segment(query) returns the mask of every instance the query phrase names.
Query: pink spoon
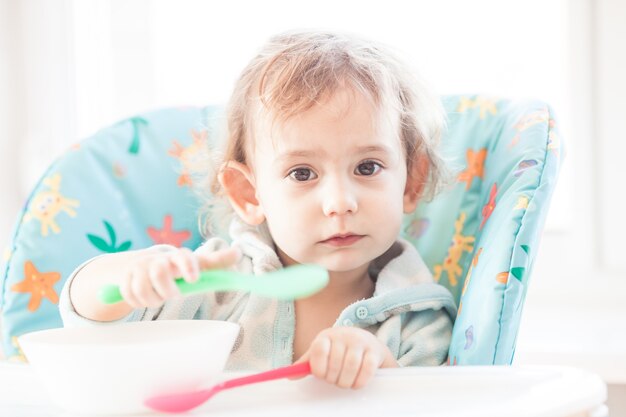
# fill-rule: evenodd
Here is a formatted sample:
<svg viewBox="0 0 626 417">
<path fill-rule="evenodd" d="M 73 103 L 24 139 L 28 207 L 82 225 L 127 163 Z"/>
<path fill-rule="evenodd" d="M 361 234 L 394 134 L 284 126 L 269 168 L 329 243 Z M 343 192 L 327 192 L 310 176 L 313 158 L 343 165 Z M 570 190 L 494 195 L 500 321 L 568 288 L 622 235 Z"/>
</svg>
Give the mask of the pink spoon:
<svg viewBox="0 0 626 417">
<path fill-rule="evenodd" d="M 167 412 L 172 413 L 188 411 L 200 405 L 221 391 L 250 384 L 296 376 L 304 376 L 311 373 L 309 361 L 297 364 L 279 368 L 268 371 L 247 376 L 228 380 L 215 385 L 210 388 L 192 392 L 178 394 L 162 395 L 149 398 L 143 403 L 148 407 L 159 412 Z"/>
</svg>

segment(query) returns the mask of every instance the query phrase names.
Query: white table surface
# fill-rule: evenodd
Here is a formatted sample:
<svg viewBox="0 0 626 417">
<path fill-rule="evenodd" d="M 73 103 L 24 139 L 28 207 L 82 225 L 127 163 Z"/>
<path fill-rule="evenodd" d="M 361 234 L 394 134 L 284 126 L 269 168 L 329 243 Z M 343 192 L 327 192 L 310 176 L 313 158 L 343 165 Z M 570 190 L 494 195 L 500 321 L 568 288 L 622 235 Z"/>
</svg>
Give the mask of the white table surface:
<svg viewBox="0 0 626 417">
<path fill-rule="evenodd" d="M 381 370 L 368 386 L 360 390 L 342 390 L 310 377 L 298 381 L 281 380 L 224 391 L 202 406 L 186 415 L 195 417 L 202 416 L 317 416 L 414 416 L 429 417 L 478 416 L 539 417 L 596 416 L 606 400 L 606 386 L 597 375 L 576 368 L 541 366 L 507 367 L 446 367 Z M 48 397 L 46 391 L 28 365 L 0 362 L 0 417 L 68 417 L 73 416 L 57 408 Z M 224 379 L 242 374 L 223 374 Z"/>
</svg>

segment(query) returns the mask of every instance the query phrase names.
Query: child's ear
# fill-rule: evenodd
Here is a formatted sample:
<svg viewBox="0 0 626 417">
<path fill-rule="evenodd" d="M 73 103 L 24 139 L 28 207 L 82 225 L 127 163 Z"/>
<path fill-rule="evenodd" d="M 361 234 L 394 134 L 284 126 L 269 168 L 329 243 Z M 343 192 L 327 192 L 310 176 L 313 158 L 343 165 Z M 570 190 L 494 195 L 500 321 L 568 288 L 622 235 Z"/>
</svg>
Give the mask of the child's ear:
<svg viewBox="0 0 626 417">
<path fill-rule="evenodd" d="M 407 174 L 407 181 L 404 193 L 403 205 L 404 213 L 411 213 L 416 209 L 423 192 L 428 179 L 429 169 L 428 159 L 426 156 L 422 156 L 415 159 L 411 165 L 410 171 Z"/>
<path fill-rule="evenodd" d="M 219 182 L 224 189 L 229 200 L 235 212 L 247 223 L 251 225 L 260 225 L 265 219 L 260 204 L 256 197 L 256 189 L 254 177 L 249 167 L 241 163 L 234 161 L 229 161 L 223 165 L 218 177 Z"/>
</svg>

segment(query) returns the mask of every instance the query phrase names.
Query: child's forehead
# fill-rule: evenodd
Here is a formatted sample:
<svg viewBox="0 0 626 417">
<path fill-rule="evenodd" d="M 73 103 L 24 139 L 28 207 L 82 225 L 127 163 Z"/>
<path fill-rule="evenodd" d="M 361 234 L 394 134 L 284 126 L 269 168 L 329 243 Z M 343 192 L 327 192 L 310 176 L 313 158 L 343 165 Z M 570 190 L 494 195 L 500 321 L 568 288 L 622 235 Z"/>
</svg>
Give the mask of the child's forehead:
<svg viewBox="0 0 626 417">
<path fill-rule="evenodd" d="M 269 112 L 268 116 L 262 118 L 266 121 L 260 124 L 260 135 L 256 139 L 270 139 L 270 143 L 275 147 L 282 148 L 297 145 L 314 145 L 315 141 L 327 136 L 331 136 L 353 142 L 370 144 L 365 146 L 378 145 L 385 146 L 384 142 L 397 141 L 399 137 L 399 115 L 395 112 L 376 103 L 370 98 L 362 94 L 349 89 L 344 89 L 335 92 L 332 96 L 314 105 L 305 111 L 292 115 L 286 119 L 282 119 L 279 114 Z"/>
<path fill-rule="evenodd" d="M 255 146 L 257 155 L 268 157 L 276 161 L 307 158 L 349 157 L 369 154 L 373 154 L 397 158 L 404 154 L 398 129 L 398 123 L 383 115 L 378 110 L 358 105 L 347 107 L 326 107 L 322 105 L 281 123 L 277 123 L 274 128 L 258 137 Z"/>
</svg>

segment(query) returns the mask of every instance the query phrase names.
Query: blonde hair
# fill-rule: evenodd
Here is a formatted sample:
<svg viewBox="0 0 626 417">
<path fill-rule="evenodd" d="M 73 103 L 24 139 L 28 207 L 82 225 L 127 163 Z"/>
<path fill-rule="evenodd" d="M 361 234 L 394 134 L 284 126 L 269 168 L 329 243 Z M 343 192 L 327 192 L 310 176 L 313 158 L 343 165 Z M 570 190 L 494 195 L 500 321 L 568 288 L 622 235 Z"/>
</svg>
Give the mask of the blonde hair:
<svg viewBox="0 0 626 417">
<path fill-rule="evenodd" d="M 311 108 L 331 96 L 341 88 L 348 87 L 368 98 L 382 110 L 390 110 L 399 116 L 399 137 L 404 147 L 409 174 L 414 162 L 421 158 L 427 158 L 428 171 L 423 198 L 431 199 L 447 180 L 447 171 L 437 151 L 437 146 L 445 126 L 445 114 L 438 96 L 433 95 L 421 79 L 384 46 L 351 35 L 320 31 L 300 31 L 281 34 L 271 38 L 245 68 L 236 83 L 227 108 L 226 121 L 225 150 L 221 156 L 214 153 L 210 164 L 213 170 L 201 186 L 209 188 L 213 196 L 205 206 L 201 215 L 205 216 L 202 229 L 210 233 L 214 218 L 219 217 L 215 198 L 224 194 L 217 179 L 218 169 L 222 163 L 231 160 L 246 164 L 250 163 L 248 152 L 254 143 L 255 131 L 261 118 L 282 122 Z"/>
</svg>

